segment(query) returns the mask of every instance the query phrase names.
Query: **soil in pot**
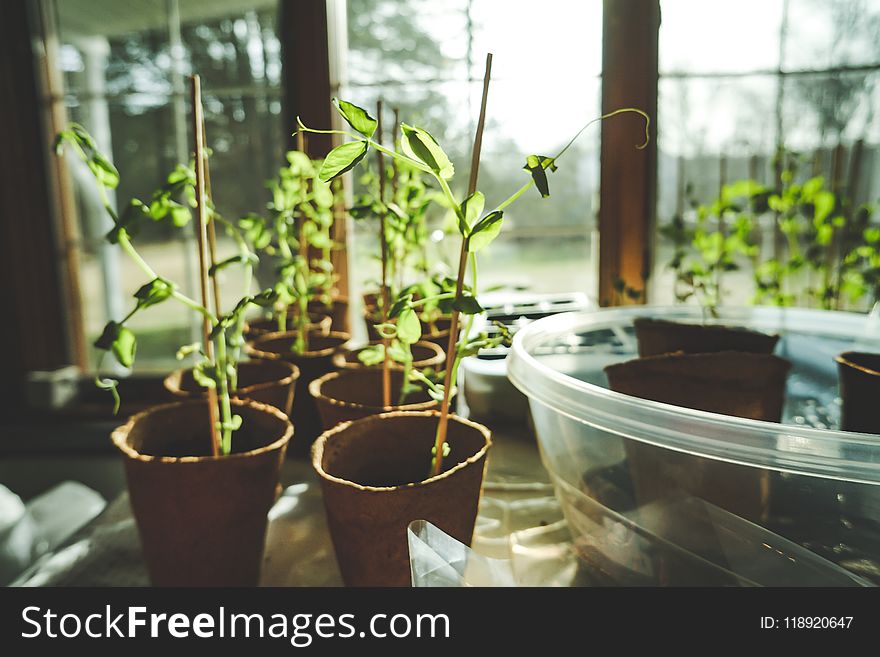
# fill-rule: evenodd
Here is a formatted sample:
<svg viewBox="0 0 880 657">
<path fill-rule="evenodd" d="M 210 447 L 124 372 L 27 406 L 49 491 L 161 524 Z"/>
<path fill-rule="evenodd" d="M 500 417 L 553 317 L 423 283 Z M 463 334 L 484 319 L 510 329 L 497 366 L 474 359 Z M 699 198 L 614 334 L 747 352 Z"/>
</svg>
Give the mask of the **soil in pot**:
<svg viewBox="0 0 880 657">
<path fill-rule="evenodd" d="M 679 352 L 692 354 L 734 351 L 767 354 L 772 353 L 779 339 L 778 335 L 769 335 L 743 328 L 712 325 L 689 324 L 649 318 L 636 318 L 633 322 L 638 342 L 639 355 L 643 357 Z"/>
<path fill-rule="evenodd" d="M 411 393 L 400 404 L 400 392 L 403 381 L 403 373 L 400 369 L 390 371 L 392 404 L 386 408 L 383 404 L 382 393 L 382 379 L 383 373 L 381 368 L 361 368 L 331 372 L 311 382 L 309 388 L 310 394 L 314 397 L 324 428 L 328 429 L 344 421 L 353 420 L 394 410 L 413 411 L 439 409 L 440 404 L 421 388 Z"/>
<path fill-rule="evenodd" d="M 233 436 L 233 455 L 211 457 L 207 401 L 193 400 L 154 407 L 136 415 L 113 432 L 112 439 L 123 456 L 131 506 L 137 523 L 145 559 L 152 583 L 157 586 L 254 586 L 258 584 L 264 548 L 268 511 L 275 502 L 280 468 L 294 427 L 278 409 L 263 404 L 233 400 L 233 411 L 243 417 L 242 427 Z"/>
<path fill-rule="evenodd" d="M 300 374 L 299 369 L 293 364 L 279 360 L 253 360 L 240 362 L 238 366 L 238 387 L 233 394 L 236 399 L 248 399 L 273 406 L 290 416 L 295 390 L 296 382 Z M 183 398 L 206 397 L 206 390 L 195 381 L 191 369 L 179 369 L 168 375 L 164 381 L 165 388 L 177 397 Z"/>
<path fill-rule="evenodd" d="M 320 314 L 327 315 L 331 318 L 330 331 L 350 332 L 348 313 L 349 304 L 348 297 L 339 295 L 333 297 L 331 306 L 328 306 L 319 301 L 315 300 L 309 302 L 309 311 Z"/>
<path fill-rule="evenodd" d="M 839 390 L 842 401 L 840 428 L 845 431 L 854 431 L 867 433 L 880 434 L 880 416 L 876 405 L 880 397 L 880 354 L 860 352 L 845 352 L 836 358 L 839 380 Z"/>
<path fill-rule="evenodd" d="M 646 399 L 694 409 L 752 419 L 780 422 L 784 400 L 785 380 L 791 364 L 786 360 L 767 354 L 721 352 L 712 354 L 676 354 L 643 358 L 610 366 L 605 369 L 612 390 Z M 769 504 L 769 472 L 758 469 L 722 462 L 656 447 L 633 440 L 626 440 L 625 447 L 638 505 L 680 493 L 696 496 L 731 512 L 759 523 L 766 518 Z"/>
<path fill-rule="evenodd" d="M 336 369 L 333 360 L 334 355 L 343 349 L 350 338 L 348 334 L 340 332 L 332 332 L 328 335 L 311 333 L 309 337 L 309 350 L 302 354 L 293 353 L 292 348 L 297 336 L 296 332 L 283 332 L 266 334 L 247 344 L 245 349 L 252 358 L 265 359 L 280 359 L 296 365 L 300 371 L 290 417 L 296 429 L 296 437 L 291 446 L 292 453 L 302 455 L 307 454 L 312 443 L 323 430 L 319 414 L 313 397 L 309 394 L 308 387 L 312 381 Z"/>
<path fill-rule="evenodd" d="M 445 363 L 445 351 L 432 342 L 420 341 L 413 344 L 411 348 L 413 359 L 413 367 L 420 370 L 429 368 L 441 371 Z M 359 359 L 359 354 L 367 347 L 362 347 L 355 349 L 347 349 L 334 357 L 334 364 L 340 369 L 361 369 L 367 367 Z M 395 369 L 399 369 L 403 366 L 393 361 L 390 366 Z M 370 367 L 382 367 L 381 363 Z M 378 340 L 370 345 L 379 344 Z"/>
<path fill-rule="evenodd" d="M 278 332 L 278 321 L 273 318 L 257 318 L 246 322 L 244 332 L 245 339 L 251 341 L 261 336 L 269 333 Z M 309 311 L 309 318 L 310 322 L 307 326 L 307 330 L 311 333 L 316 333 L 324 335 L 328 335 L 331 331 L 332 327 L 332 317 L 323 312 L 313 312 Z M 290 326 L 290 320 L 287 325 Z"/>
<path fill-rule="evenodd" d="M 450 415 L 448 433 L 450 453 L 444 460 L 444 473 L 427 479 L 439 412 L 394 412 L 372 416 L 340 425 L 324 433 L 315 443 L 312 453 L 313 465 L 320 478 L 329 527 L 343 579 L 348 586 L 409 586 L 411 581 L 406 530 L 412 520 L 425 519 L 468 546 L 473 534 L 488 449 L 492 443 L 487 427 Z"/>
</svg>

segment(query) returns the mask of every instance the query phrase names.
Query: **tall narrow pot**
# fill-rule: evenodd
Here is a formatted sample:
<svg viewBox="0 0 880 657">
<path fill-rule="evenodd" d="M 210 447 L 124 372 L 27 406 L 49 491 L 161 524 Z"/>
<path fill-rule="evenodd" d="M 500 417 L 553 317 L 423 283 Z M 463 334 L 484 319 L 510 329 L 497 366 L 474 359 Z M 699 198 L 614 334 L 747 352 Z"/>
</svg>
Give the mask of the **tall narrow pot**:
<svg viewBox="0 0 880 657">
<path fill-rule="evenodd" d="M 279 360 L 253 360 L 238 362 L 238 387 L 233 393 L 234 398 L 260 402 L 279 409 L 287 415 L 291 413 L 296 383 L 300 375 L 299 369 L 295 365 Z M 207 396 L 206 389 L 199 385 L 194 378 L 192 369 L 179 369 L 168 375 L 164 381 L 165 388 L 174 395 L 181 398 L 199 398 Z"/>
<path fill-rule="evenodd" d="M 406 529 L 411 520 L 425 519 L 465 544 L 471 544 L 488 450 L 491 445 L 490 432 L 487 427 L 450 415 L 448 434 L 449 454 L 444 460 L 444 471 L 438 476 L 428 477 L 439 412 L 391 412 L 341 424 L 323 434 L 315 443 L 312 453 L 313 465 L 320 478 L 329 528 L 343 579 L 348 586 L 409 586 L 410 574 Z"/>
<path fill-rule="evenodd" d="M 296 437 L 291 446 L 292 452 L 301 455 L 308 454 L 311 444 L 322 432 L 322 424 L 314 399 L 309 393 L 308 387 L 311 382 L 323 375 L 336 369 L 333 360 L 334 355 L 342 349 L 351 337 L 347 334 L 340 332 L 332 332 L 328 335 L 309 334 L 309 349 L 300 355 L 292 350 L 297 336 L 296 332 L 283 332 L 266 334 L 247 344 L 245 350 L 252 358 L 283 360 L 297 366 L 300 372 L 292 407 L 291 418 L 296 428 Z"/>
<path fill-rule="evenodd" d="M 233 454 L 217 457 L 210 456 L 209 414 L 206 400 L 193 400 L 154 407 L 136 415 L 112 433 L 112 440 L 123 456 L 130 501 L 139 531 L 144 556 L 152 583 L 157 586 L 255 586 L 258 582 L 264 547 L 268 512 L 276 498 L 280 469 L 293 428 L 285 415 L 275 408 L 254 402 L 233 400 L 233 411 L 243 418 L 242 426 L 233 437 Z"/>
</svg>

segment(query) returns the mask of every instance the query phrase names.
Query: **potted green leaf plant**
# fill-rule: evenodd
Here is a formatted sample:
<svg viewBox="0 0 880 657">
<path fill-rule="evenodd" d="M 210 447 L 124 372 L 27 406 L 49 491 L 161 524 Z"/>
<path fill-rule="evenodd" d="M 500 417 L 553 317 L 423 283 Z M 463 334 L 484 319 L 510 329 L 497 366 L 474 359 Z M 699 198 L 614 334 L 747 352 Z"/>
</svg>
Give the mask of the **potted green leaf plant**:
<svg viewBox="0 0 880 657">
<path fill-rule="evenodd" d="M 356 166 L 373 149 L 422 171 L 433 179 L 455 213 L 461 238 L 460 259 L 452 301 L 451 331 L 442 383 L 430 387 L 441 399 L 441 411 L 391 412 L 342 423 L 324 433 L 313 445 L 312 462 L 320 477 L 330 531 L 345 583 L 352 585 L 408 585 L 410 577 L 406 543 L 406 525 L 414 519 L 426 519 L 461 541 L 469 544 L 475 522 L 487 452 L 491 444 L 490 429 L 450 414 L 449 405 L 460 360 L 487 345 L 487 337 L 471 334 L 473 317 L 483 311 L 476 297 L 476 271 L 472 266 L 469 292 L 464 284 L 469 262 L 500 233 L 505 208 L 535 185 L 544 197 L 549 195 L 547 171 L 556 169 L 556 160 L 568 147 L 554 157 L 530 155 L 525 163 L 532 179 L 492 210 L 484 213 L 485 198 L 476 188 L 492 56 L 488 55 L 483 96 L 473 152 L 467 197 L 459 200 L 449 186 L 455 168 L 435 138 L 423 128 L 402 124 L 401 152 L 387 148 L 373 137 L 378 123 L 367 111 L 340 100 L 335 106 L 354 132 L 330 131 L 353 139 L 329 152 L 319 176 L 328 181 Z M 387 319 L 398 335 L 404 332 L 418 301 L 407 295 L 391 304 Z M 464 331 L 459 335 L 459 317 L 466 317 Z M 300 130 L 313 130 L 300 123 Z"/>
<path fill-rule="evenodd" d="M 287 362 L 296 366 L 300 372 L 291 415 L 297 431 L 292 450 L 306 454 L 313 440 L 322 432 L 322 425 L 315 403 L 308 390 L 311 381 L 336 369 L 333 359 L 351 337 L 345 332 L 326 330 L 328 326 L 316 327 L 310 318 L 309 303 L 326 297 L 334 279 L 328 251 L 332 248 L 329 231 L 337 201 L 332 184 L 317 178 L 320 163 L 313 162 L 302 149 L 287 153 L 288 165 L 280 169 L 277 179 L 271 183 L 272 200 L 269 206 L 273 216 L 268 220 L 256 215 L 250 215 L 239 222 L 246 238 L 254 250 L 274 260 L 275 270 L 273 289 L 277 295 L 273 320 L 278 330 L 253 336 L 248 340 L 245 349 L 252 358 Z"/>
<path fill-rule="evenodd" d="M 198 350 L 202 357 L 197 369 L 208 392 L 207 398 L 161 405 L 136 414 L 112 433 L 113 442 L 123 456 L 128 484 L 129 498 L 138 526 L 144 556 L 152 582 L 160 586 L 250 586 L 258 584 L 269 509 L 275 501 L 280 469 L 293 428 L 284 412 L 264 404 L 233 397 L 230 377 L 236 370 L 228 346 L 230 329 L 237 326 L 246 306 L 273 303 L 275 294 L 270 290 L 244 298 L 224 315 L 210 301 L 208 228 L 210 223 L 205 190 L 204 130 L 198 77 L 193 78 L 196 225 L 199 238 L 201 301 L 185 296 L 176 284 L 157 273 L 135 248 L 132 239 L 144 221 L 169 220 L 183 226 L 190 222 L 190 210 L 170 195 L 154 208 L 134 198 L 120 214 L 110 204 L 106 190 L 116 188 L 120 177 L 114 166 L 98 150 L 93 139 L 79 126 L 74 125 L 59 135 L 58 147 L 69 146 L 91 169 L 113 226 L 107 237 L 141 269 L 149 281 L 136 292 L 134 308 L 124 319 L 109 322 L 95 345 L 127 369 L 133 365 L 137 342 L 134 332 L 126 325 L 132 316 L 160 303 L 172 301 L 199 315 L 203 326 L 203 343 Z M 112 392 L 118 408 L 118 381 L 97 376 L 98 385 Z"/>
</svg>

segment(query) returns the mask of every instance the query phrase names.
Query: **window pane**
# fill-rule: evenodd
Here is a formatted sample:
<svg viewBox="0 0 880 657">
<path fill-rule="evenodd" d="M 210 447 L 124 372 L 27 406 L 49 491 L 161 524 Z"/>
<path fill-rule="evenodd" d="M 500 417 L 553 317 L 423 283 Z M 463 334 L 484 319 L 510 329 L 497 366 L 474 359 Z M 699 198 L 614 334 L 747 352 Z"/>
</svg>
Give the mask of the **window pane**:
<svg viewBox="0 0 880 657">
<path fill-rule="evenodd" d="M 880 2 L 873 0 L 789 0 L 789 20 L 785 43 L 784 68 L 788 70 L 808 69 L 812 70 L 838 66 L 873 65 L 880 62 Z"/>
<path fill-rule="evenodd" d="M 662 18 L 659 44 L 660 74 L 672 72 L 732 72 L 768 71 L 777 69 L 779 57 L 780 28 L 785 0 L 739 0 L 735 2 L 707 2 L 703 0 L 661 0 Z"/>
<path fill-rule="evenodd" d="M 492 50 L 494 59 L 478 187 L 486 194 L 488 204 L 498 204 L 529 179 L 522 169 L 527 153 L 554 155 L 600 109 L 599 92 L 601 61 L 601 3 L 575 3 L 553 0 L 539 4 L 518 0 L 506 3 L 502 13 L 495 2 L 447 0 L 430 2 L 434 15 L 444 17 L 425 23 L 418 18 L 420 2 L 349 0 L 348 84 L 344 93 L 355 102 L 372 109 L 380 93 L 387 107 L 400 106 L 402 119 L 433 130 L 457 166 L 453 187 L 462 193 L 467 181 L 473 135 L 479 110 L 486 51 Z M 598 185 L 598 128 L 586 132 L 560 162 L 560 171 L 550 175 L 551 199 L 542 199 L 533 189 L 505 212 L 505 228 L 492 247 L 479 255 L 481 285 L 525 286 L 534 291 L 595 291 L 595 277 L 590 247 Z M 373 284 L 379 275 L 374 222 L 355 223 L 354 246 L 356 257 L 351 283 L 355 296 L 360 286 Z M 427 53 L 441 48 L 447 59 L 421 68 L 406 68 L 409 53 L 394 51 L 379 35 L 409 35 L 411 43 L 424 43 Z M 445 213 L 438 208 L 429 219 L 434 238 L 430 246 L 451 273 L 457 264 L 457 240 L 441 237 Z M 424 85 L 427 74 L 449 81 Z M 375 85 L 380 79 L 392 79 L 391 84 Z M 387 112 L 384 123 L 389 127 L 392 114 Z"/>
<path fill-rule="evenodd" d="M 268 198 L 264 182 L 272 176 L 283 157 L 288 128 L 281 125 L 281 48 L 276 33 L 276 2 L 263 0 L 200 2 L 196 0 L 162 0 L 123 4 L 106 0 L 56 0 L 62 44 L 60 64 L 65 72 L 65 101 L 70 119 L 83 123 L 113 160 L 122 176 L 113 200 L 120 208 L 134 197 L 147 200 L 178 162 L 188 162 L 192 143 L 188 75 L 194 71 L 201 75 L 208 144 L 212 150 L 211 180 L 218 211 L 230 218 L 265 209 Z M 108 319 L 119 319 L 131 309 L 131 294 L 145 282 L 143 273 L 102 238 L 110 227 L 87 169 L 70 157 L 82 244 L 81 271 L 87 339 L 95 339 Z M 198 337 L 197 319 L 174 304 L 166 302 L 134 317 L 131 324 L 139 338 L 137 370 L 166 370 L 175 364 L 175 348 Z M 195 295 L 197 254 L 191 226 L 181 230 L 158 224 L 147 226 L 136 238 L 137 247 L 158 272 L 180 284 L 185 292 Z M 221 272 L 221 291 L 229 305 L 242 295 L 240 276 Z M 218 246 L 221 258 L 234 253 L 231 242 L 221 233 Z"/>
</svg>

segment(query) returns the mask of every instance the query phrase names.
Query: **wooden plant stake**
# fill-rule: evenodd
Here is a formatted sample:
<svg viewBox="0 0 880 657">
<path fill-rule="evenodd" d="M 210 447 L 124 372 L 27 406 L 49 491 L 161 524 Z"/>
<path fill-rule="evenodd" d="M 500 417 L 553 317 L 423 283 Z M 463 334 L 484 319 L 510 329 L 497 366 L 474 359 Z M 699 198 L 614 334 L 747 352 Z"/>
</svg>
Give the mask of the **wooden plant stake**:
<svg viewBox="0 0 880 657">
<path fill-rule="evenodd" d="M 213 212 L 208 216 L 207 223 L 207 234 L 209 250 L 211 279 L 214 301 L 214 313 L 218 318 L 222 315 L 220 286 L 217 272 L 215 268 L 217 263 L 216 232 Z M 204 164 L 205 188 L 205 196 L 206 202 L 213 200 L 209 163 L 209 159 L 205 156 Z M 206 147 L 207 142 L 204 117 L 203 116 L 202 129 L 202 146 Z"/>
<path fill-rule="evenodd" d="M 201 99 L 200 77 L 194 74 L 191 85 L 193 113 L 194 153 L 195 159 L 197 219 L 196 223 L 200 276 L 201 303 L 204 308 L 209 308 L 209 268 L 207 260 L 207 213 L 205 193 L 204 126 Z M 208 399 L 212 456 L 220 456 L 220 439 L 218 431 L 219 418 L 217 392 L 215 388 L 208 388 Z M 210 336 L 211 330 L 210 319 L 203 315 L 203 337 L 205 354 L 209 362 L 216 365 L 213 346 Z"/>
<path fill-rule="evenodd" d="M 388 322 L 389 302 L 388 283 L 387 278 L 388 258 L 386 236 L 386 215 L 384 210 L 385 180 L 386 176 L 383 153 L 377 149 L 377 156 L 379 171 L 379 201 L 380 211 L 379 220 L 380 226 L 382 317 L 383 324 Z M 383 337 L 383 353 L 384 351 L 382 378 L 383 406 L 388 408 L 391 404 L 390 366 L 390 341 Z M 381 144 L 383 140 L 382 113 L 383 104 L 380 99 L 377 103 L 377 122 L 376 141 Z"/>
<path fill-rule="evenodd" d="M 446 358 L 446 366 L 444 380 L 444 392 L 434 449 L 434 457 L 431 475 L 436 476 L 442 471 L 443 451 L 446 440 L 452 382 L 452 373 L 458 339 L 460 312 L 453 308 Z M 492 60 L 492 53 L 487 53 L 480 112 L 473 145 L 468 191 L 468 197 L 476 191 L 479 168 L 482 139 L 484 129 Z M 468 239 L 462 237 L 457 277 L 455 299 L 461 298 L 467 265 Z"/>
</svg>

